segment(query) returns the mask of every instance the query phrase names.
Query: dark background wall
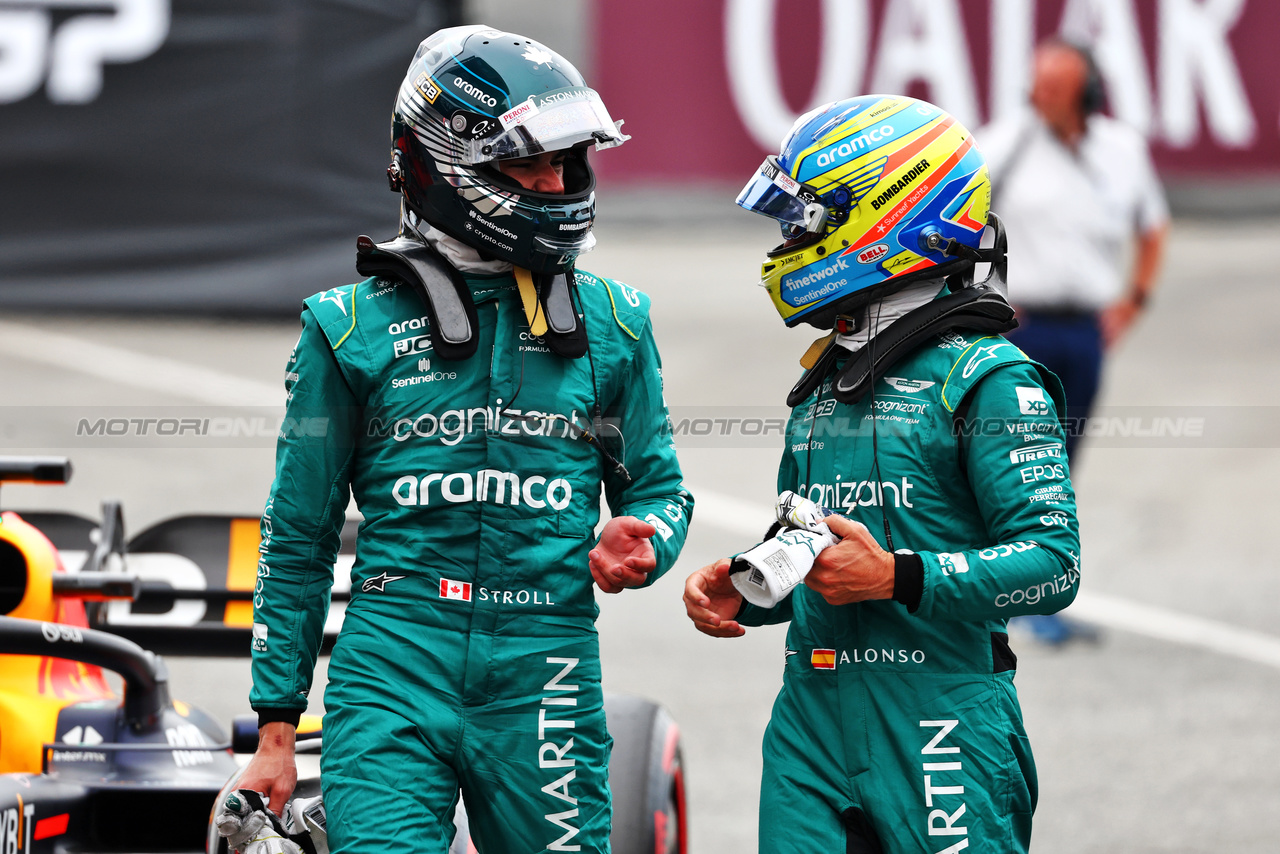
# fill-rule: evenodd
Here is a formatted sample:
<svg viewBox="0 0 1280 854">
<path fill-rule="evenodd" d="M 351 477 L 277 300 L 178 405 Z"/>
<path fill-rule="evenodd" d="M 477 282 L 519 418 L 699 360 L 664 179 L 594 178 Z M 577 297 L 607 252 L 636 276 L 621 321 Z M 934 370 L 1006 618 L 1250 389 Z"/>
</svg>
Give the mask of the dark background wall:
<svg viewBox="0 0 1280 854">
<path fill-rule="evenodd" d="M 0 306 L 248 312 L 295 311 L 304 295 L 353 279 L 354 237 L 361 232 L 390 237 L 396 226 L 396 201 L 379 177 L 387 162 L 389 121 L 395 90 L 420 39 L 461 19 L 460 1 L 441 0 L 104 0 L 101 8 L 59 7 L 59 0 L 40 0 L 25 10 L 0 14 Z"/>
</svg>

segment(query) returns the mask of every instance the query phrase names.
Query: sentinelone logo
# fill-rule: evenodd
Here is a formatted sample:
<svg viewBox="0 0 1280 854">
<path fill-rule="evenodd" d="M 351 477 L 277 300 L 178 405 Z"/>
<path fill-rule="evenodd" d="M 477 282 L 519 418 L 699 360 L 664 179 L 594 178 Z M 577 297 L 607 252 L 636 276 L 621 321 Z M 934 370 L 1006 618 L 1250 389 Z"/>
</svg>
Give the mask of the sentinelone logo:
<svg viewBox="0 0 1280 854">
<path fill-rule="evenodd" d="M 813 271 L 803 276 L 790 276 L 783 279 L 783 289 L 788 293 L 820 283 L 833 276 L 849 269 L 848 263 L 841 259 L 834 259 L 834 262 L 826 267 Z"/>
<path fill-rule="evenodd" d="M 905 189 L 928 169 L 930 164 L 927 159 L 921 159 L 893 184 L 871 201 L 873 209 L 878 210 Z"/>
<path fill-rule="evenodd" d="M 170 30 L 170 0 L 102 0 L 94 3 L 91 15 L 84 0 L 27 0 L 17 3 L 0 0 L 0 40 L 3 71 L 0 75 L 0 103 L 18 102 L 35 93 L 47 79 L 48 100 L 60 104 L 87 104 L 97 99 L 103 87 L 103 66 L 107 63 L 133 63 L 153 55 L 163 44 Z"/>
</svg>

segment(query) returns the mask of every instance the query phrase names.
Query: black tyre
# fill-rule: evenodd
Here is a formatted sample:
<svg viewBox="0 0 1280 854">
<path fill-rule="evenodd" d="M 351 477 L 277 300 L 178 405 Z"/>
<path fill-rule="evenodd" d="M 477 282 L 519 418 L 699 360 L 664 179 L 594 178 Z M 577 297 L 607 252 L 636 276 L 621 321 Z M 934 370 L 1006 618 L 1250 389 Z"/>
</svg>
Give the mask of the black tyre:
<svg viewBox="0 0 1280 854">
<path fill-rule="evenodd" d="M 613 807 L 611 846 L 613 854 L 684 854 L 687 850 L 687 826 L 684 778 L 679 730 L 669 713 L 656 703 L 640 697 L 621 695 L 606 695 L 605 707 L 609 730 L 614 740 L 609 773 Z"/>
</svg>

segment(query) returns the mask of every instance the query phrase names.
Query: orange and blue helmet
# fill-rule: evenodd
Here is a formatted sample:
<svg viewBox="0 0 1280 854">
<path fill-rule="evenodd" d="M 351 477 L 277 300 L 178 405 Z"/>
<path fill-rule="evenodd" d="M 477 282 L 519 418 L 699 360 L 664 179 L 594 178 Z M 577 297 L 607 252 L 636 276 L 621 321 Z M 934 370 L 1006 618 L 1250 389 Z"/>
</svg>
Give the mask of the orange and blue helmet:
<svg viewBox="0 0 1280 854">
<path fill-rule="evenodd" d="M 830 329 L 838 315 L 847 314 L 912 282 L 972 273 L 977 262 L 992 260 L 998 220 L 989 216 L 991 185 L 985 161 L 969 133 L 956 119 L 930 103 L 902 96 L 870 95 L 830 103 L 799 118 L 784 141 L 779 156 L 769 156 L 736 199 L 742 208 L 779 220 L 785 241 L 766 255 L 761 280 L 788 327 L 803 322 Z"/>
</svg>

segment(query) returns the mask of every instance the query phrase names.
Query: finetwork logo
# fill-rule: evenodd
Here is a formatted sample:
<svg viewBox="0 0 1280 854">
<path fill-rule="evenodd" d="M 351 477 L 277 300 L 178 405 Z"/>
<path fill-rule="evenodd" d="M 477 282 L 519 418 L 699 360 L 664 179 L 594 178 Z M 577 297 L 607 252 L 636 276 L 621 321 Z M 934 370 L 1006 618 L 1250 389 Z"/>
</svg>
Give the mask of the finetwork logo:
<svg viewBox="0 0 1280 854">
<path fill-rule="evenodd" d="M 819 269 L 805 268 L 811 271 L 803 275 L 787 275 L 782 280 L 782 291 L 792 305 L 803 305 L 837 290 L 845 283 L 841 275 L 849 269 L 848 262 L 836 257 L 828 266 Z"/>
<path fill-rule="evenodd" d="M 0 0 L 0 91 L 0 104 L 20 101 L 35 93 L 44 83 L 49 100 L 58 104 L 89 104 L 97 99 L 103 88 L 103 70 L 106 63 L 133 63 L 151 56 L 162 46 L 169 32 L 171 15 L 170 0 L 103 0 L 89 4 L 81 0 Z"/>
</svg>

